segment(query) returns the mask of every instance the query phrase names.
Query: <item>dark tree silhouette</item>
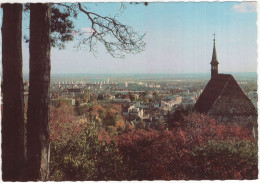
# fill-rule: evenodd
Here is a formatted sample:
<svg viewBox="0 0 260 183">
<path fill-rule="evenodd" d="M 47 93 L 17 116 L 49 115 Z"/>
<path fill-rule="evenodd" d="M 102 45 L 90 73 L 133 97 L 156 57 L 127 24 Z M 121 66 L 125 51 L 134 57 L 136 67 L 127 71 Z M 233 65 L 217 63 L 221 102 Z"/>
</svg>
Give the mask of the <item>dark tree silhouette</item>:
<svg viewBox="0 0 260 183">
<path fill-rule="evenodd" d="M 84 45 L 90 48 L 86 50 L 95 52 L 97 48 L 97 42 L 102 43 L 110 54 L 115 57 L 124 57 L 124 53 L 130 53 L 134 54 L 143 51 L 145 44 L 143 40 L 144 35 L 139 36 L 132 28 L 117 21 L 117 16 L 113 17 L 104 17 L 92 12 L 87 11 L 86 7 L 79 3 L 39 4 L 26 4 L 24 10 L 30 9 L 30 37 L 24 37 L 29 44 L 30 54 L 30 69 L 28 110 L 27 119 L 27 147 L 26 176 L 27 180 L 35 181 L 39 180 L 44 181 L 48 180 L 49 152 L 49 99 L 50 77 L 50 50 L 51 46 L 63 49 L 67 41 L 73 40 L 74 36 L 79 36 L 79 43 L 77 47 L 80 48 Z M 3 112 L 3 161 L 3 172 L 9 172 L 12 180 L 18 180 L 20 169 L 24 159 L 24 136 L 23 95 L 21 33 L 22 4 L 18 4 L 19 8 L 7 10 L 10 12 L 4 12 L 4 19 L 2 31 L 3 35 L 3 91 L 4 95 L 3 100 L 4 105 Z M 74 29 L 72 17 L 76 18 L 79 12 L 84 12 L 92 23 L 91 33 L 81 32 Z M 14 159 L 7 159 L 10 157 Z"/>
<path fill-rule="evenodd" d="M 28 117 L 27 136 L 27 150 L 28 180 L 35 181 L 40 180 L 45 182 L 48 178 L 48 174 L 49 158 L 50 154 L 49 149 L 49 105 L 50 72 L 50 39 L 51 17 L 51 4 L 35 4 L 31 3 L 30 6 L 30 43 L 29 47 L 30 53 L 30 66 L 29 81 L 30 85 L 29 89 L 28 108 L 28 112 L 27 119 Z"/>
<path fill-rule="evenodd" d="M 52 13 L 51 14 L 51 33 L 50 38 L 51 42 L 51 46 L 56 48 L 63 49 L 65 48 L 65 44 L 68 42 L 73 40 L 75 35 L 74 32 L 75 32 L 74 19 L 76 19 L 78 15 L 78 11 L 75 8 L 76 5 L 70 3 L 70 6 L 65 3 L 59 3 L 55 4 L 51 4 Z M 24 5 L 24 12 L 27 13 L 30 11 L 30 3 L 28 3 Z M 25 34 L 24 37 L 26 43 L 29 43 L 30 39 L 30 36 Z"/>
<path fill-rule="evenodd" d="M 3 77 L 3 86 L 2 84 L 3 99 L 2 131 L 2 177 L 4 181 L 15 181 L 20 180 L 20 176 L 24 161 L 24 114 L 23 107 L 24 103 L 23 92 L 22 65 L 22 46 L 21 42 L 22 34 L 22 4 L 2 4 L 3 12 L 2 37 L 2 55 Z"/>
<path fill-rule="evenodd" d="M 50 46 L 56 44 L 59 48 L 63 48 L 61 43 L 72 40 L 72 35 L 63 36 L 73 29 L 73 24 L 68 22 L 68 15 L 72 14 L 75 18 L 78 11 L 86 13 L 92 24 L 92 34 L 80 42 L 79 45 L 85 44 L 89 45 L 90 49 L 89 51 L 92 51 L 96 45 L 94 39 L 104 44 L 108 52 L 113 56 L 123 56 L 122 52 L 129 53 L 137 53 L 143 50 L 144 46 L 143 37 L 134 32 L 131 27 L 123 25 L 114 18 L 107 17 L 103 17 L 95 13 L 86 11 L 80 3 L 67 5 L 67 4 L 56 4 L 58 5 L 48 4 L 30 4 L 30 11 L 30 82 L 28 106 L 27 149 L 29 180 L 40 180 L 44 181 L 48 179 L 49 151 L 49 99 L 50 77 Z M 55 13 L 50 14 L 53 7 Z M 51 17 L 56 17 L 56 22 L 54 18 L 51 22 Z M 66 9 L 57 9 L 58 6 Z M 56 33 L 58 37 L 52 35 Z"/>
</svg>

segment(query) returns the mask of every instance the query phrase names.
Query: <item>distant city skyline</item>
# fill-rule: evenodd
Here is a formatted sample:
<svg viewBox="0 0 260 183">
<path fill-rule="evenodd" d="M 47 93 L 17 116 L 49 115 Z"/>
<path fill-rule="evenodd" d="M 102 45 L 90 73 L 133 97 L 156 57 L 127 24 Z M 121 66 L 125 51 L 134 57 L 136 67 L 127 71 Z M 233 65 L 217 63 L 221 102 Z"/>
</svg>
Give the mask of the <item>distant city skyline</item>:
<svg viewBox="0 0 260 183">
<path fill-rule="evenodd" d="M 216 47 L 220 73 L 241 72 L 257 72 L 257 28 L 256 24 L 257 16 L 255 2 L 189 2 L 185 3 L 181 2 L 161 3 L 149 3 L 148 6 L 125 3 L 126 8 L 123 14 L 119 19 L 121 22 L 131 26 L 141 33 L 146 33 L 145 41 L 147 45 L 145 51 L 137 55 L 126 55 L 126 59 L 118 59 L 114 58 L 107 53 L 101 45 L 99 52 L 96 57 L 91 53 L 83 51 L 78 51 L 73 48 L 77 41 L 69 42 L 64 50 L 59 50 L 55 48 L 51 49 L 52 74 L 73 74 L 82 73 L 91 74 L 137 73 L 160 74 L 165 73 L 169 74 L 180 73 L 210 73 L 210 64 L 213 47 L 213 33 L 216 33 Z M 87 3 L 87 6 L 94 12 L 104 15 L 115 15 L 120 8 L 120 3 Z M 29 73 L 29 52 L 28 45 L 23 42 L 23 73 Z M 87 18 L 84 14 L 80 14 L 75 24 L 76 28 L 81 29 L 87 29 L 90 27 Z M 26 27 L 29 23 L 25 21 L 23 29 L 26 33 Z"/>
</svg>

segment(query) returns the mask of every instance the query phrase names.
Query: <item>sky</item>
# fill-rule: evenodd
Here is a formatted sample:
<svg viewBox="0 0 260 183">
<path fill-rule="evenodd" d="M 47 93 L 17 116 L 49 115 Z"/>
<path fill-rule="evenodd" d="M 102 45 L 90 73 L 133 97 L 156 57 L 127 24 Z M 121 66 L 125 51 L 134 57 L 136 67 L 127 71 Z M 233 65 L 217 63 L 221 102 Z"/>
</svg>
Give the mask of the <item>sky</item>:
<svg viewBox="0 0 260 183">
<path fill-rule="evenodd" d="M 114 58 L 106 52 L 103 46 L 99 47 L 97 56 L 89 52 L 78 50 L 74 47 L 77 43 L 77 39 L 67 44 L 65 50 L 52 49 L 51 54 L 51 70 L 52 74 L 73 74 L 77 73 L 84 74 L 140 73 L 159 74 L 165 73 L 169 74 L 182 73 L 209 73 L 213 47 L 213 33 L 216 33 L 216 47 L 220 73 L 243 72 L 257 72 L 257 29 L 256 22 L 257 18 L 256 9 L 256 3 L 252 2 L 187 2 L 155 3 L 149 3 L 148 6 L 125 3 L 126 8 L 123 14 L 119 17 L 119 21 L 125 24 L 132 26 L 134 30 L 147 35 L 145 36 L 146 48 L 142 53 L 134 55 L 126 55 L 125 59 Z M 93 12 L 103 15 L 115 15 L 121 7 L 121 3 L 87 3 L 86 6 Z M 76 28 L 83 30 L 90 29 L 89 21 L 85 14 L 80 14 L 75 23 Z M 28 45 L 23 42 L 23 60 L 24 64 L 23 73 L 29 73 L 29 52 Z M 24 16 L 23 30 L 26 32 L 28 24 L 28 18 Z"/>
</svg>

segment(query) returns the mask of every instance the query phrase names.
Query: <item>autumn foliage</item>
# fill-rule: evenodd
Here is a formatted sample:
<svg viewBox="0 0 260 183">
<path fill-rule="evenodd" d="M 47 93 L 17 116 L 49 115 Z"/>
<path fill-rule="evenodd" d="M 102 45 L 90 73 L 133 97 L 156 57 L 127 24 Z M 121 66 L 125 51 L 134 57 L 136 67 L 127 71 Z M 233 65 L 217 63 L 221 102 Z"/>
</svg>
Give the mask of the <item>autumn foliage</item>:
<svg viewBox="0 0 260 183">
<path fill-rule="evenodd" d="M 54 107 L 52 106 L 50 110 L 51 110 L 50 117 L 50 136 L 51 142 L 56 142 L 54 141 L 61 140 L 66 141 L 66 140 L 74 138 L 78 133 L 81 129 L 82 124 L 80 123 L 79 122 L 72 108 L 73 107 L 68 106 L 65 102 L 60 102 L 58 105 L 58 107 Z"/>
<path fill-rule="evenodd" d="M 52 180 L 195 180 L 256 179 L 258 174 L 257 155 L 257 144 L 253 138 L 251 133 L 248 129 L 238 126 L 231 126 L 216 123 L 215 120 L 203 115 L 193 113 L 187 116 L 180 122 L 174 122 L 172 129 L 146 130 L 132 127 L 126 128 L 127 125 L 118 111 L 122 110 L 121 106 L 117 105 L 112 106 L 89 106 L 84 109 L 85 115 L 92 115 L 92 120 L 86 123 L 79 120 L 81 118 L 76 115 L 71 107 L 66 105 L 59 108 L 52 108 L 51 131 L 52 146 L 51 161 L 51 176 Z M 121 131 L 119 133 L 111 133 L 111 130 Z"/>
<path fill-rule="evenodd" d="M 253 179 L 257 177 L 257 148 L 249 131 L 241 127 L 222 125 L 224 124 L 218 124 L 213 120 L 205 116 L 197 114 L 193 114 L 185 118 L 186 119 L 181 123 L 175 125 L 177 126 L 170 131 L 165 130 L 161 131 L 151 130 L 147 131 L 143 130 L 133 130 L 118 137 L 120 153 L 124 154 L 124 162 L 128 165 L 131 170 L 131 175 L 128 179 L 141 180 L 181 180 L 222 179 Z M 247 153 L 249 150 L 251 153 Z"/>
</svg>

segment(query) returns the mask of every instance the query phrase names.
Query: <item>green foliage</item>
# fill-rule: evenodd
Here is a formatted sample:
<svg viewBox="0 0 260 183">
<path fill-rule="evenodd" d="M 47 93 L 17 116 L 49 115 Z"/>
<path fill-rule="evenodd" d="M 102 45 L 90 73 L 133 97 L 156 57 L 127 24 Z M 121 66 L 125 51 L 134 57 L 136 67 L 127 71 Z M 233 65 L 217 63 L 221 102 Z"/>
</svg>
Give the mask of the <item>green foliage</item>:
<svg viewBox="0 0 260 183">
<path fill-rule="evenodd" d="M 114 123 L 115 125 L 117 121 L 118 122 L 121 118 L 121 115 L 117 114 L 116 114 L 114 119 Z"/>
<path fill-rule="evenodd" d="M 194 170 L 194 175 L 198 175 L 197 179 L 256 179 L 258 173 L 257 169 L 258 165 L 258 159 L 257 155 L 258 151 L 257 144 L 249 141 L 242 140 L 238 141 L 232 140 L 233 141 L 227 140 L 229 141 L 210 141 L 206 143 L 203 146 L 194 148 L 194 160 L 196 163 Z"/>
<path fill-rule="evenodd" d="M 136 125 L 136 128 L 139 129 L 145 129 L 145 122 L 141 121 L 138 121 Z"/>
<path fill-rule="evenodd" d="M 170 129 L 174 127 L 176 122 L 183 122 L 186 116 L 190 115 L 193 112 L 191 107 L 185 108 L 182 106 L 180 106 L 180 107 L 176 109 L 174 113 L 168 112 L 166 119 L 166 124 L 167 122 L 168 126 Z"/>
<path fill-rule="evenodd" d="M 109 135 L 113 137 L 113 136 L 117 136 L 118 135 L 118 131 L 117 131 L 116 127 L 112 126 L 106 126 L 105 128 Z"/>
<path fill-rule="evenodd" d="M 70 139 L 66 141 L 54 141 L 51 146 L 51 151 L 50 176 L 51 180 L 59 181 L 66 180 L 74 181 L 77 180 L 118 180 L 122 179 L 122 175 L 120 172 L 124 171 L 124 166 L 122 162 L 122 157 L 119 153 L 116 142 L 102 139 L 99 140 L 97 130 L 95 126 L 95 122 L 93 122 L 83 129 L 77 135 Z"/>
<path fill-rule="evenodd" d="M 51 27 L 51 43 L 53 47 L 57 47 L 60 49 L 64 49 L 65 47 L 65 43 L 73 40 L 74 36 L 73 34 L 74 28 L 73 18 L 77 18 L 77 14 L 74 14 L 74 16 L 71 16 L 71 12 L 72 13 L 70 9 L 60 5 L 61 4 L 53 4 L 52 8 Z"/>
<path fill-rule="evenodd" d="M 103 108 L 98 110 L 100 118 L 103 119 L 105 119 L 107 115 L 107 111 Z"/>
<path fill-rule="evenodd" d="M 66 105 L 71 106 L 72 104 L 72 100 L 66 99 L 52 99 L 51 102 L 54 107 L 59 108 L 63 106 L 64 105 Z"/>
<path fill-rule="evenodd" d="M 123 109 L 118 105 L 100 106 L 102 105 L 91 105 L 84 109 L 86 112 L 91 114 L 92 118 L 91 122 L 86 122 L 80 118 L 70 114 L 73 107 L 53 108 L 51 118 L 51 157 L 50 172 L 51 180 L 59 181 L 68 180 L 74 181 L 87 180 L 173 180 L 234 179 L 238 180 L 243 179 L 256 179 L 258 171 L 257 168 L 257 145 L 250 132 L 245 128 L 237 126 L 230 126 L 222 124 L 218 124 L 207 116 L 194 113 L 184 117 L 183 121 L 175 124 L 171 130 L 152 130 L 148 129 L 144 130 L 144 123 L 137 124 L 135 129 L 130 123 L 125 124 L 123 117 L 117 112 Z M 103 121 L 107 119 L 107 123 Z"/>
<path fill-rule="evenodd" d="M 79 100 L 76 100 L 75 103 L 75 111 L 78 116 L 80 116 L 84 114 L 84 109 L 81 105 L 80 107 L 80 103 Z"/>
<path fill-rule="evenodd" d="M 74 33 L 76 32 L 73 21 L 77 18 L 78 13 L 75 9 L 75 4 L 71 4 L 61 3 L 62 4 L 57 3 L 53 3 L 52 5 L 51 26 L 51 45 L 52 47 L 56 47 L 60 49 L 64 49 L 66 43 L 73 40 L 74 38 Z M 27 3 L 24 6 L 24 12 L 29 12 L 30 10 L 30 5 L 31 4 Z M 24 35 L 25 42 L 27 43 L 31 40 L 30 39 L 28 35 Z"/>
<path fill-rule="evenodd" d="M 136 101 L 137 99 L 136 100 L 136 95 L 134 94 L 130 94 L 130 100 L 132 101 Z"/>
<path fill-rule="evenodd" d="M 105 94 L 104 93 L 100 93 L 97 98 L 97 100 L 104 100 Z"/>
</svg>

